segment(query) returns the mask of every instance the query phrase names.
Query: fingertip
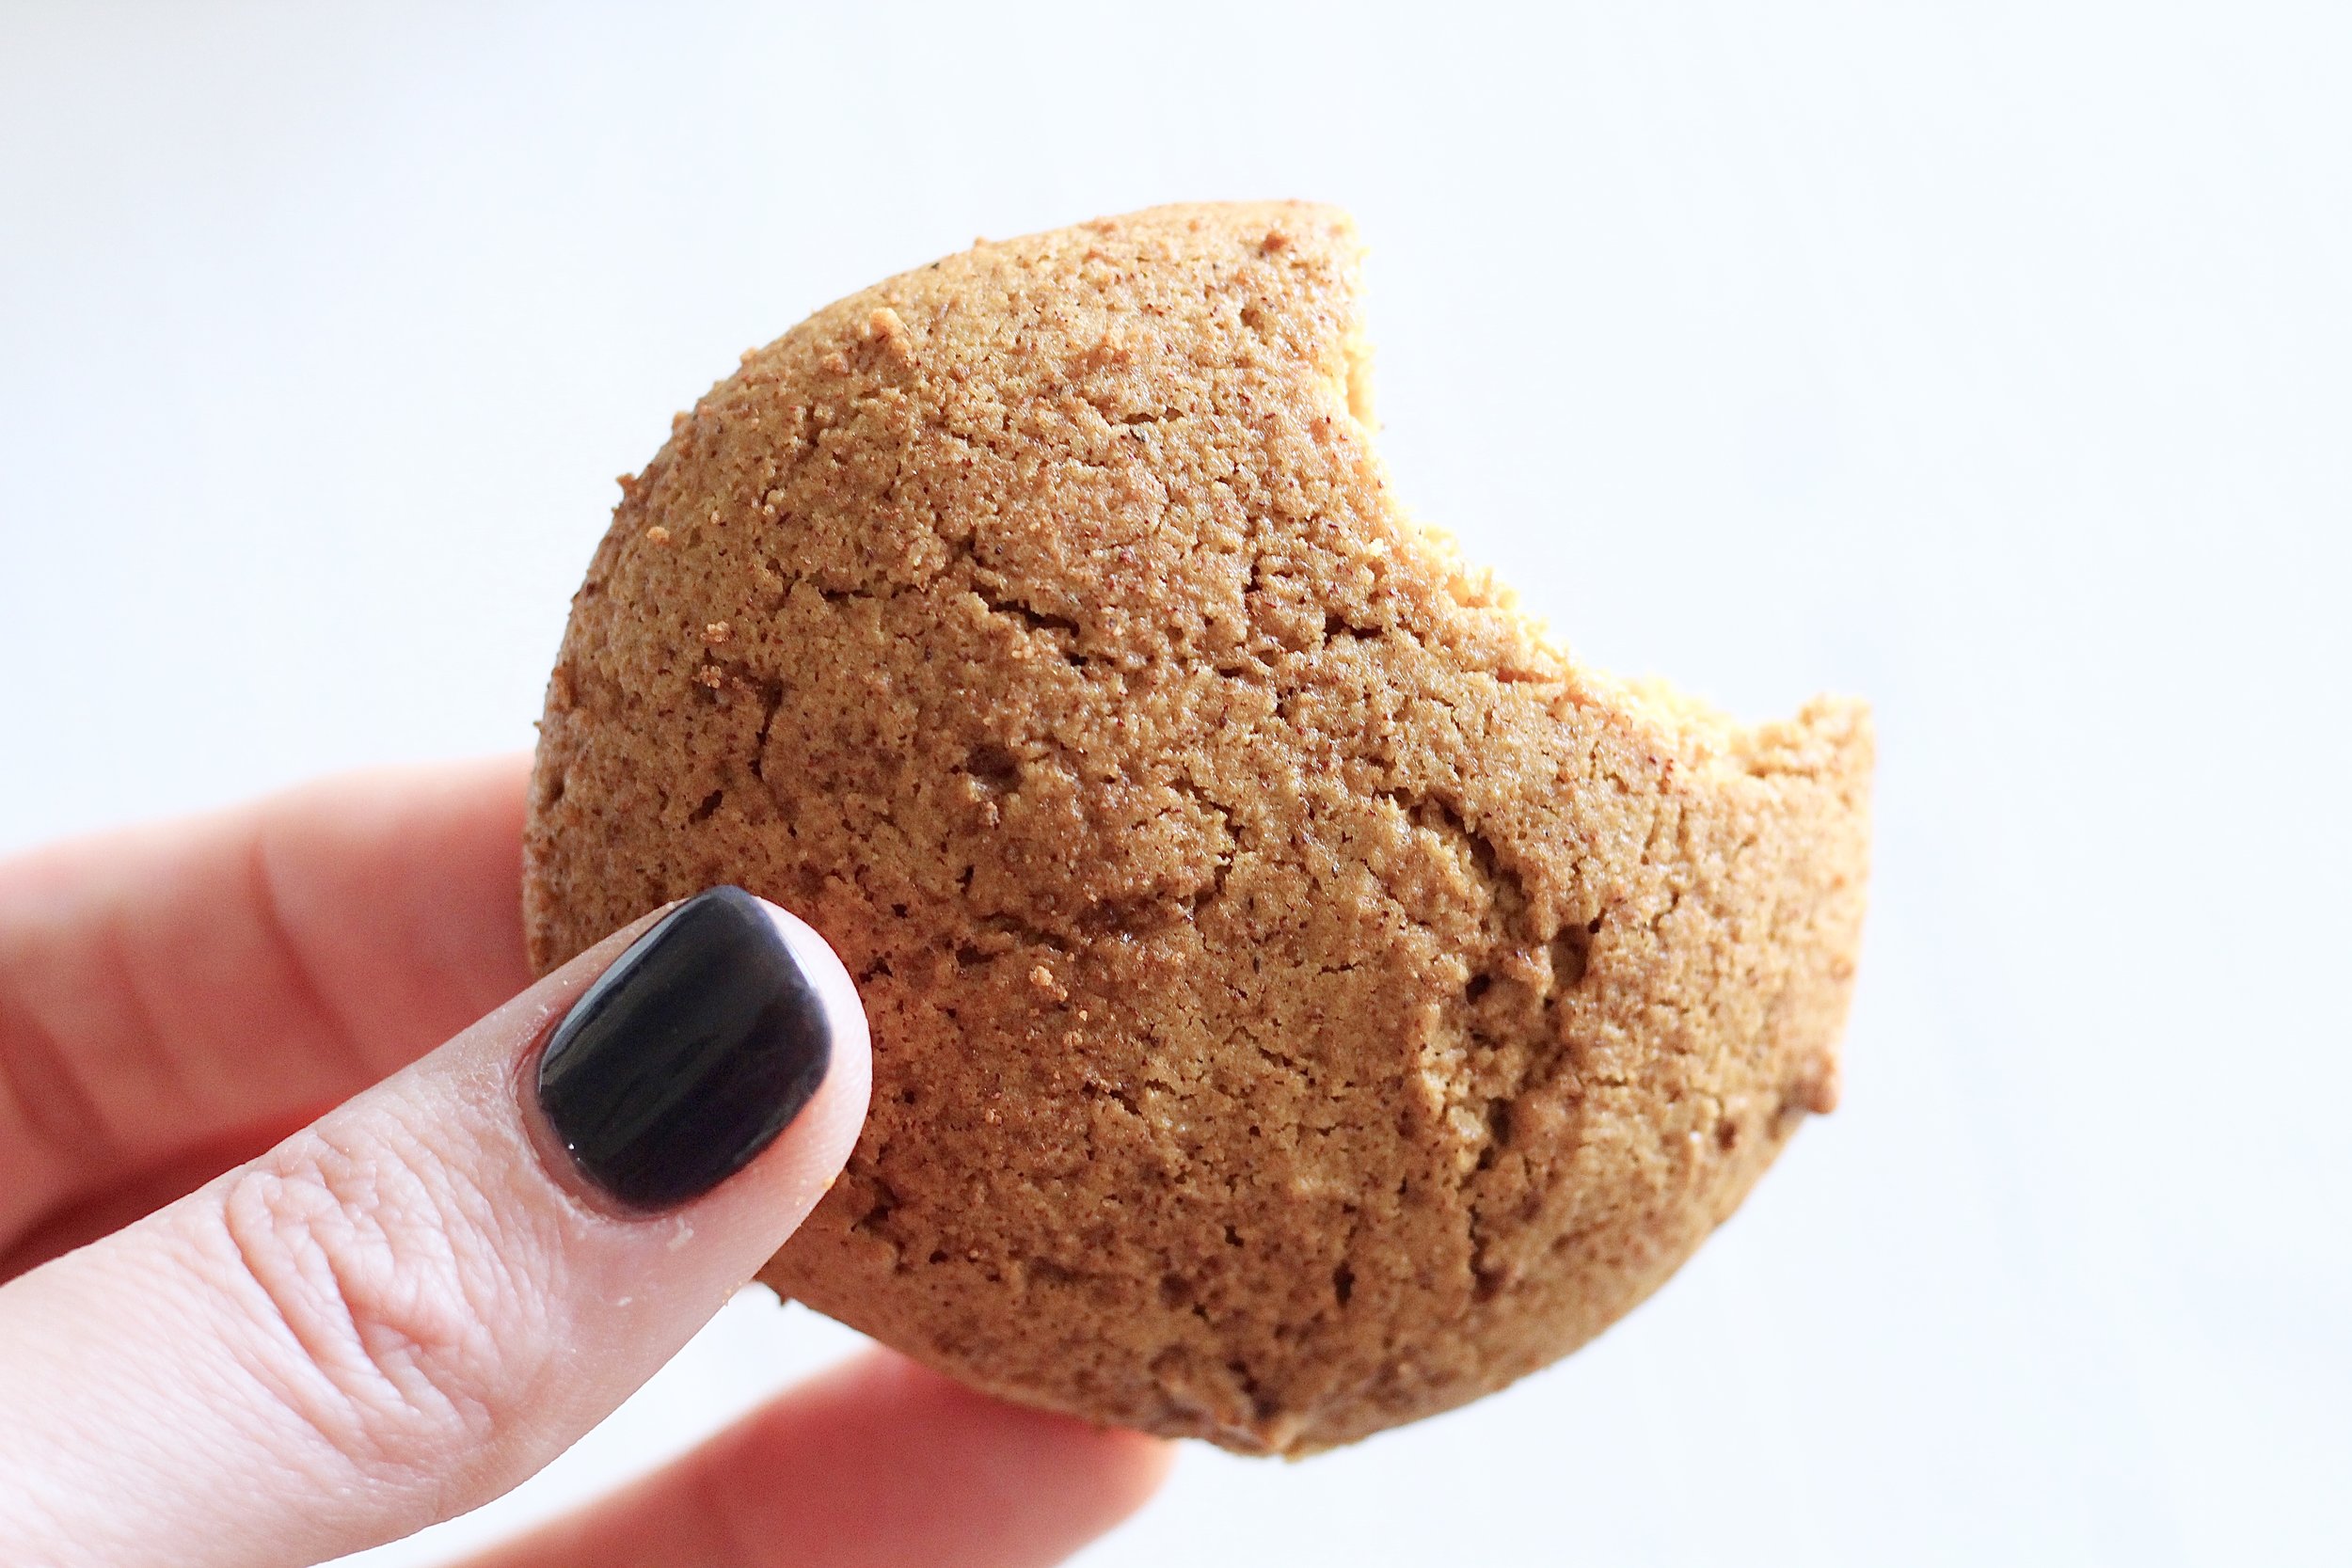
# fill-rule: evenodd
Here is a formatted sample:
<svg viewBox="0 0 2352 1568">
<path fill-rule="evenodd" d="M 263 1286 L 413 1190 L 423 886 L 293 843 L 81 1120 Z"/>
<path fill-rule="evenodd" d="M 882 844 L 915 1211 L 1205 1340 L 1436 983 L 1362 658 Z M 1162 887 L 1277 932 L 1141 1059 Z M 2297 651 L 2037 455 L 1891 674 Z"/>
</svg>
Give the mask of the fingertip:
<svg viewBox="0 0 2352 1568">
<path fill-rule="evenodd" d="M 1050 1458 L 1105 1484 L 1105 1491 L 1134 1491 L 1129 1509 L 1146 1499 L 1172 1464 L 1173 1445 L 1144 1433 L 1103 1425 L 1066 1414 L 1012 1403 L 968 1386 L 891 1350 L 879 1349 L 870 1354 L 880 1375 L 895 1377 L 909 1388 L 909 1398 L 926 1399 L 960 1410 L 962 1419 L 1018 1438 L 1032 1454 Z"/>
<path fill-rule="evenodd" d="M 1107 1448 L 1104 1496 L 1113 1509 L 1112 1521 L 1126 1518 L 1148 1503 L 1166 1482 L 1176 1462 L 1179 1448 L 1175 1442 L 1131 1430 L 1094 1428 L 1098 1437 Z"/>
<path fill-rule="evenodd" d="M 896 1411 L 898 1427 L 932 1435 L 910 1460 L 936 1453 L 949 1470 L 946 1483 L 977 1492 L 995 1491 L 1009 1506 L 1030 1495 L 1049 1495 L 1056 1498 L 1059 1526 L 1073 1544 L 1107 1530 L 1141 1508 L 1157 1491 L 1174 1462 L 1175 1445 L 1142 1433 L 1100 1425 L 1065 1414 L 1010 1403 L 952 1380 L 893 1351 L 879 1348 L 843 1370 L 865 1386 L 859 1395 L 872 1409 Z"/>
<path fill-rule="evenodd" d="M 1065 1429 L 1052 1440 L 1059 1461 L 1058 1473 L 1073 1502 L 1069 1521 L 1073 1534 L 1081 1541 L 1107 1532 L 1144 1508 L 1158 1493 L 1172 1468 L 1178 1449 L 1174 1443 L 1136 1431 L 1099 1426 L 1069 1417 L 1030 1412 Z"/>
</svg>

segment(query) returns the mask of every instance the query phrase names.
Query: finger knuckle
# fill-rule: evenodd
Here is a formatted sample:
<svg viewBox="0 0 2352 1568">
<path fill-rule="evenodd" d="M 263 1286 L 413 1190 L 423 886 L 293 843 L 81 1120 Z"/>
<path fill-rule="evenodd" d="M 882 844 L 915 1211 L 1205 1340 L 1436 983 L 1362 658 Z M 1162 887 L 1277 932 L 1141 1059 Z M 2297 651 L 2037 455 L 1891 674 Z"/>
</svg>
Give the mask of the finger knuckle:
<svg viewBox="0 0 2352 1568">
<path fill-rule="evenodd" d="M 230 1295 L 257 1328 L 251 1366 L 273 1398 L 335 1455 L 373 1478 L 426 1476 L 494 1436 L 513 1377 L 509 1340 L 531 1301 L 505 1262 L 482 1202 L 445 1172 L 377 1132 L 342 1137 L 312 1130 L 223 1181 L 209 1220 Z"/>
</svg>

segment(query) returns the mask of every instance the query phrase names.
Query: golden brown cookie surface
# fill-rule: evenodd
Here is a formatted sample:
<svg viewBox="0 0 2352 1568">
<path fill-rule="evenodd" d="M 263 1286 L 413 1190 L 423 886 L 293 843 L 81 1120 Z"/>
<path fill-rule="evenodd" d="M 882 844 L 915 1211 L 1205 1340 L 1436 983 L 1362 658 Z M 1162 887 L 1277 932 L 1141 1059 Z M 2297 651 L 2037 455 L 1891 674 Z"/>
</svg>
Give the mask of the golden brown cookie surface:
<svg viewBox="0 0 2352 1568">
<path fill-rule="evenodd" d="M 873 1015 L 874 1110 L 850 1172 L 763 1276 L 783 1291 L 989 1390 L 1090 1417 L 1266 1452 L 1326 1447 L 1462 1402 L 1574 1349 L 1652 1291 L 1739 1201 L 1806 1109 L 1828 1109 L 1862 907 L 1870 737 L 1859 705 L 1824 701 L 1755 730 L 1573 665 L 1389 496 L 1368 439 L 1352 227 L 1330 208 L 1267 204 L 1160 209 L 956 255 L 833 306 L 759 352 L 687 415 L 622 502 L 579 596 L 549 691 L 533 789 L 526 893 L 534 959 L 547 968 L 661 901 L 732 880 L 795 909 L 840 949 Z"/>
</svg>

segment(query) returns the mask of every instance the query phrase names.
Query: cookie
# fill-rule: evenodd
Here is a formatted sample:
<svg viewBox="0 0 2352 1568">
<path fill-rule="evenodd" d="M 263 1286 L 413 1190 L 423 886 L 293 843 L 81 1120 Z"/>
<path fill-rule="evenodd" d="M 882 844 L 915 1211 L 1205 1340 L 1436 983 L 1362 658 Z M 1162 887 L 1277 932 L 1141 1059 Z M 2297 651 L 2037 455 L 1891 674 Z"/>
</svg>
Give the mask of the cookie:
<svg viewBox="0 0 2352 1568">
<path fill-rule="evenodd" d="M 1747 729 L 1661 687 L 1623 683 L 1573 662 L 1495 581 L 1400 506 L 1373 451 L 1356 234 L 1342 213 L 1308 204 L 1174 206 L 968 250 L 822 309 L 712 388 L 625 493 L 576 600 L 542 721 L 527 844 L 528 935 L 544 969 L 660 902 L 730 880 L 794 909 L 830 937 L 855 975 L 874 1024 L 873 1112 L 847 1174 L 762 1276 L 778 1290 L 986 1390 L 1022 1402 L 1249 1452 L 1310 1452 L 1459 1404 L 1571 1352 L 1652 1291 L 1740 1200 L 1806 1113 L 1830 1110 L 1863 906 L 1871 736 L 1861 705 L 1817 699 L 1790 720 Z"/>
</svg>

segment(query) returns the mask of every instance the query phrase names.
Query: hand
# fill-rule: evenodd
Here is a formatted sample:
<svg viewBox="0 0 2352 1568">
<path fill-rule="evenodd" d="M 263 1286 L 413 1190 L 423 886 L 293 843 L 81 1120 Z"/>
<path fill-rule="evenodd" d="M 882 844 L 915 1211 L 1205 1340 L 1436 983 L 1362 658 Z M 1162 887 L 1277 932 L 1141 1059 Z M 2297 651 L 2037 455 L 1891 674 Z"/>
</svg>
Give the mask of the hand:
<svg viewBox="0 0 2352 1568">
<path fill-rule="evenodd" d="M 347 778 L 213 817 L 72 844 L 0 865 L 0 1530 L 8 1564 L 251 1568 L 312 1562 L 401 1536 L 493 1498 L 545 1465 L 654 1372 L 795 1228 L 844 1163 L 863 1119 L 868 1069 L 864 1018 L 836 958 L 803 926 L 748 898 L 702 899 L 638 948 L 652 916 L 533 985 L 522 951 L 518 895 L 524 765 L 510 761 Z M 481 1567 L 1053 1562 L 1139 1504 L 1166 1463 L 1159 1444 L 989 1401 L 882 1354 L 783 1396 L 666 1470 L 483 1560 Z M 630 960 L 588 1007 L 576 1004 L 626 950 Z M 699 1028 L 700 1056 L 672 1050 Z"/>
</svg>

